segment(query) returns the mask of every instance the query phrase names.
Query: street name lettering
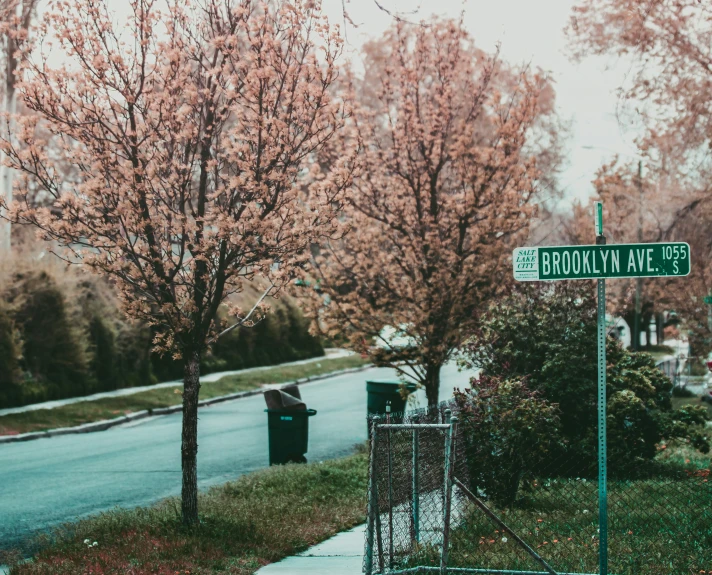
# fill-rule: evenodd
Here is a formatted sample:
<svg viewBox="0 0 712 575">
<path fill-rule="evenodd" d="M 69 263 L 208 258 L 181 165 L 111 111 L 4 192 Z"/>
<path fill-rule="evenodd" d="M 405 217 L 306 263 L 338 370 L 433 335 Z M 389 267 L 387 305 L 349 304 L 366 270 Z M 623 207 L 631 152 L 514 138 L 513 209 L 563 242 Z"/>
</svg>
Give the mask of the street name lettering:
<svg viewBox="0 0 712 575">
<path fill-rule="evenodd" d="M 637 277 L 684 276 L 690 274 L 690 249 L 688 244 L 683 242 L 665 243 L 563 246 L 516 248 L 513 253 L 514 278 L 519 281 L 547 281 L 577 279 L 630 278 Z"/>
</svg>

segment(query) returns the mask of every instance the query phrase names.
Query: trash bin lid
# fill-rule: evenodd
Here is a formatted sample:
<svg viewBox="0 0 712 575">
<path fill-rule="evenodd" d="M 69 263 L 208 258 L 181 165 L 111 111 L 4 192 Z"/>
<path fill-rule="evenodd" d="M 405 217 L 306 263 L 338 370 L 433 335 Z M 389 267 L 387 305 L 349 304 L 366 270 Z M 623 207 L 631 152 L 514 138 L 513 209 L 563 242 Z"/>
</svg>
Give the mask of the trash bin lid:
<svg viewBox="0 0 712 575">
<path fill-rule="evenodd" d="M 266 409 L 263 411 L 267 413 L 278 414 L 286 414 L 296 416 L 304 416 L 309 417 L 313 416 L 317 414 L 317 410 L 311 408 L 304 410 L 296 410 L 274 409 Z"/>
<path fill-rule="evenodd" d="M 297 384 L 292 383 L 284 386 L 280 388 L 280 391 L 290 395 L 299 400 L 302 399 L 299 388 Z"/>
<path fill-rule="evenodd" d="M 301 411 L 306 410 L 306 406 L 304 402 L 290 394 L 278 389 L 264 391 L 264 396 L 268 409 L 276 410 L 283 409 L 295 411 Z"/>
<path fill-rule="evenodd" d="M 370 387 L 376 389 L 380 387 L 387 389 L 390 388 L 398 388 L 402 385 L 405 385 L 406 389 L 411 392 L 415 391 L 418 387 L 417 383 L 409 382 L 404 383 L 400 381 L 380 381 L 366 380 L 367 388 Z"/>
</svg>

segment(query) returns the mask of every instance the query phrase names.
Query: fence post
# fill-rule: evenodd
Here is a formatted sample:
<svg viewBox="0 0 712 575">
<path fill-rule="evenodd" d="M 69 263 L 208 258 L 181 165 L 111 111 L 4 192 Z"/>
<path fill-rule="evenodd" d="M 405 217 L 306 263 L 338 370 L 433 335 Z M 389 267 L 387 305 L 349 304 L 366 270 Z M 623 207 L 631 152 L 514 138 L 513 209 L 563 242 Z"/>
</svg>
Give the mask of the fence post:
<svg viewBox="0 0 712 575">
<path fill-rule="evenodd" d="M 365 566 L 365 575 L 372 575 L 373 571 L 374 536 L 377 528 L 378 502 L 376 472 L 376 444 L 378 416 L 375 416 L 372 421 L 371 436 L 369 483 L 368 516 L 367 536 Z M 379 556 L 381 555 L 379 550 Z"/>
<path fill-rule="evenodd" d="M 388 485 L 388 502 L 389 524 L 389 568 L 393 569 L 393 557 L 394 553 L 393 536 L 393 488 L 392 465 L 391 427 L 387 427 L 387 445 Z M 386 422 L 389 426 L 391 424 L 391 406 L 389 401 L 386 406 Z"/>
<path fill-rule="evenodd" d="M 443 513 L 445 508 L 446 495 L 447 491 L 447 467 L 448 461 L 447 457 L 448 449 L 448 437 L 446 434 L 445 447 L 445 456 L 446 458 L 444 462 L 445 472 L 445 481 L 443 485 L 442 501 L 443 509 Z M 445 424 L 451 425 L 451 417 L 452 419 L 451 411 L 448 407 L 442 411 L 442 423 Z"/>
<path fill-rule="evenodd" d="M 451 417 L 450 409 L 445 412 L 446 418 L 446 422 L 450 424 L 447 433 L 445 443 L 445 469 L 444 482 L 445 484 L 443 506 L 443 538 L 440 570 L 442 575 L 446 575 L 448 568 L 448 561 L 450 526 L 452 497 L 453 479 L 454 457 L 453 444 L 455 432 L 457 425 L 457 417 Z"/>
<path fill-rule="evenodd" d="M 418 429 L 414 429 L 412 433 L 412 494 L 411 509 L 412 513 L 411 518 L 411 538 L 414 543 L 419 543 L 420 538 L 419 525 L 419 479 L 418 475 L 419 467 L 419 433 Z M 418 416 L 414 416 L 413 421 L 416 425 L 419 420 Z"/>
</svg>

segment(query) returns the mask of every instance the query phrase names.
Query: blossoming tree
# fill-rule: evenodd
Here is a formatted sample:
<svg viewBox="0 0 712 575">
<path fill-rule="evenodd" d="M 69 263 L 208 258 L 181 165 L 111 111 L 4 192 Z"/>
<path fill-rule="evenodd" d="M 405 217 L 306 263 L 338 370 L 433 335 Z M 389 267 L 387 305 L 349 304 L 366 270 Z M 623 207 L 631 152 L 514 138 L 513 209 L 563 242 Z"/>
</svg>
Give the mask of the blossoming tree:
<svg viewBox="0 0 712 575">
<path fill-rule="evenodd" d="M 568 30 L 575 55 L 580 59 L 589 55 L 611 55 L 625 58 L 631 65 L 629 79 L 621 89 L 622 95 L 634 104 L 636 112 L 648 131 L 640 140 L 642 151 L 652 150 L 652 159 L 660 161 L 666 170 L 675 170 L 678 176 L 691 178 L 687 183 L 707 188 L 711 166 L 709 148 L 712 138 L 712 101 L 708 96 L 712 87 L 712 5 L 700 0 L 580 0 L 573 7 Z"/>
<path fill-rule="evenodd" d="M 579 58 L 595 55 L 620 56 L 631 66 L 626 83 L 620 89 L 625 102 L 630 103 L 644 128 L 637 142 L 641 152 L 646 158 L 646 170 L 654 180 L 657 190 L 649 194 L 646 187 L 645 206 L 652 214 L 656 204 L 663 207 L 654 216 L 661 219 L 663 239 L 689 241 L 693 254 L 691 276 L 683 283 L 654 282 L 655 297 L 685 316 L 691 329 L 709 339 L 712 322 L 707 321 L 707 307 L 701 300 L 712 288 L 712 268 L 709 256 L 712 246 L 706 233 L 711 208 L 710 198 L 712 130 L 712 100 L 709 96 L 712 86 L 712 4 L 699 0 L 579 0 L 573 7 L 568 30 L 575 55 Z M 633 226 L 640 210 L 635 210 Z M 633 190 L 633 199 L 639 195 Z"/>
<path fill-rule="evenodd" d="M 441 368 L 475 327 L 483 301 L 505 288 L 511 275 L 510 250 L 527 230 L 536 175 L 535 163 L 523 151 L 537 115 L 541 80 L 529 72 L 517 73 L 479 51 L 458 22 L 434 20 L 421 27 L 398 22 L 381 41 L 371 44 L 366 51 L 365 80 L 359 90 L 359 104 L 354 111 L 352 139 L 363 144 L 360 170 L 346 204 L 343 219 L 352 229 L 342 240 L 323 243 L 313 265 L 327 304 L 318 311 L 321 325 L 329 326 L 333 336 L 346 331 L 355 346 L 425 386 L 429 405 L 437 404 Z M 383 327 L 390 326 L 411 349 L 396 349 Z"/>
<path fill-rule="evenodd" d="M 64 258 L 109 277 L 118 286 L 128 315 L 156 326 L 156 348 L 173 354 L 184 363 L 182 448 L 182 516 L 185 524 L 197 523 L 197 420 L 200 355 L 219 333 L 216 317 L 220 304 L 256 276 L 266 278 L 272 292 L 278 291 L 308 257 L 310 244 L 333 233 L 335 216 L 351 176 L 351 154 L 345 155 L 325 173 L 306 169 L 312 156 L 341 130 L 347 113 L 343 102 L 330 94 L 342 45 L 337 31 L 329 27 L 316 2 L 298 0 L 265 4 L 250 0 L 132 1 L 128 27 L 122 27 L 110 13 L 107 1 L 59 0 L 45 16 L 33 52 L 23 66 L 19 94 L 30 114 L 17 118 L 17 137 L 3 136 L 2 148 L 19 175 L 17 200 L 9 210 L 14 221 L 35 226 Z M 65 55 L 65 64 L 55 64 L 57 49 Z M 231 311 L 244 321 L 249 315 L 235 308 Z"/>
</svg>

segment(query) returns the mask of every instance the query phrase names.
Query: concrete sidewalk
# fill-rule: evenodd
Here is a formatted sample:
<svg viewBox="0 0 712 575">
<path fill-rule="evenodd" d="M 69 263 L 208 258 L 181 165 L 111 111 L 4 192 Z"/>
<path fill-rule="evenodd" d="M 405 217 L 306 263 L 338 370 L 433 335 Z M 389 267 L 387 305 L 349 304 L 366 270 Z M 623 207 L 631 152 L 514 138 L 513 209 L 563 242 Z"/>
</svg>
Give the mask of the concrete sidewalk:
<svg viewBox="0 0 712 575">
<path fill-rule="evenodd" d="M 365 535 L 365 525 L 361 525 L 351 530 L 343 532 L 295 556 L 289 557 L 279 562 L 268 565 L 257 571 L 256 575 L 361 575 Z"/>
</svg>

